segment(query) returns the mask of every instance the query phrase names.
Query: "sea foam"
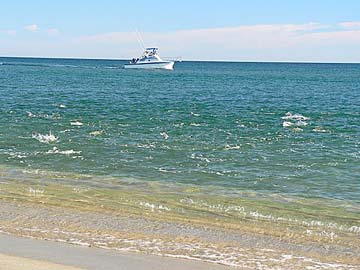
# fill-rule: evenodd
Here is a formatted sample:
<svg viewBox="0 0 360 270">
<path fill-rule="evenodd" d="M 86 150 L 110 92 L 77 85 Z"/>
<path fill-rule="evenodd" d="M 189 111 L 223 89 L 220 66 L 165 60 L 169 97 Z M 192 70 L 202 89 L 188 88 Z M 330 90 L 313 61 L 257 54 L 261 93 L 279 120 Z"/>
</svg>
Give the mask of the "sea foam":
<svg viewBox="0 0 360 270">
<path fill-rule="evenodd" d="M 53 149 L 47 151 L 47 154 L 59 154 L 68 155 L 79 154 L 82 152 L 80 151 L 75 151 L 71 149 L 72 150 L 60 150 L 56 147 L 53 147 Z"/>
<path fill-rule="evenodd" d="M 84 124 L 82 122 L 78 121 L 74 121 L 69 123 L 71 124 L 69 125 L 76 126 L 81 126 Z"/>
<path fill-rule="evenodd" d="M 281 117 L 281 119 L 288 120 L 298 120 L 303 121 L 310 120 L 310 117 L 303 116 L 303 115 L 295 113 L 295 114 L 290 113 L 292 112 L 288 112 L 284 115 L 286 116 Z"/>
<path fill-rule="evenodd" d="M 293 114 L 291 112 L 287 112 L 284 116 L 280 118 L 284 120 L 282 124 L 283 127 L 292 127 L 290 126 L 304 127 L 308 125 L 308 124 L 309 123 L 305 122 L 311 118 L 297 113 Z M 298 129 L 294 131 L 301 131 Z"/>
<path fill-rule="evenodd" d="M 51 131 L 50 130 L 49 134 L 43 134 L 37 133 L 39 134 L 33 134 L 32 137 L 33 138 L 37 140 L 42 143 L 53 143 L 58 141 L 58 137 L 57 137 L 51 133 Z"/>
</svg>

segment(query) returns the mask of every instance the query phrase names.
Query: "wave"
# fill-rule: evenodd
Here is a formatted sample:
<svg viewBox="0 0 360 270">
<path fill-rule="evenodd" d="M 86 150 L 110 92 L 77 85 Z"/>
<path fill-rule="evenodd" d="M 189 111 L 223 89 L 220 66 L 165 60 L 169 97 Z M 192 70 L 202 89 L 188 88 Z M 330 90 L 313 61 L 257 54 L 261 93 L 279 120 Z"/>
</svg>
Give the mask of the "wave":
<svg viewBox="0 0 360 270">
<path fill-rule="evenodd" d="M 299 120 L 301 121 L 292 122 L 288 121 L 284 121 L 282 125 L 284 126 L 282 127 L 298 126 L 298 127 L 301 126 L 307 126 L 308 124 L 307 122 L 303 121 Z"/>
<path fill-rule="evenodd" d="M 284 126 L 282 127 L 289 127 L 295 125 L 293 123 L 288 121 L 284 121 L 282 125 Z"/>
<path fill-rule="evenodd" d="M 163 137 L 166 141 L 169 137 L 169 135 L 165 132 L 161 132 L 160 135 L 163 136 Z"/>
<path fill-rule="evenodd" d="M 75 126 L 83 126 L 83 123 L 79 121 L 75 120 L 77 121 L 70 122 L 70 125 Z"/>
<path fill-rule="evenodd" d="M 70 149 L 72 150 L 60 150 L 56 147 L 53 147 L 53 149 L 47 151 L 46 153 L 49 154 L 60 154 L 67 155 L 80 154 L 81 152 L 82 151 L 77 151 Z"/>
<path fill-rule="evenodd" d="M 305 116 L 297 113 L 293 114 L 291 112 L 287 112 L 284 116 L 280 118 L 284 120 L 282 124 L 283 127 L 289 127 L 293 126 L 298 127 L 304 127 L 308 125 L 307 120 L 310 120 L 310 117 Z M 297 128 L 296 127 L 296 131 L 301 131 L 301 129 Z"/>
<path fill-rule="evenodd" d="M 95 130 L 97 131 L 93 131 L 89 133 L 89 135 L 94 136 L 99 136 L 103 134 L 105 132 L 102 130 Z"/>
<path fill-rule="evenodd" d="M 307 117 L 297 113 L 293 114 L 290 112 L 288 112 L 284 115 L 286 116 L 281 117 L 281 119 L 286 120 L 294 120 L 303 121 L 310 120 L 310 117 Z"/>
<path fill-rule="evenodd" d="M 21 152 L 15 151 L 11 149 L 7 150 L 0 151 L 0 153 L 5 154 L 6 154 L 11 158 L 16 158 L 20 159 L 27 158 L 28 156 L 28 154 L 24 152 Z"/>
<path fill-rule="evenodd" d="M 241 149 L 241 146 L 239 145 L 230 145 L 228 144 L 224 146 L 224 150 L 237 150 Z"/>
<path fill-rule="evenodd" d="M 37 140 L 42 143 L 48 143 L 46 144 L 53 143 L 57 142 L 59 138 L 52 134 L 50 130 L 49 134 L 43 134 L 37 133 L 39 134 L 33 134 L 32 137 L 33 138 Z"/>
<path fill-rule="evenodd" d="M 316 126 L 318 127 L 316 127 L 312 130 L 316 132 L 325 133 L 329 131 L 327 130 L 322 127 Z"/>
<path fill-rule="evenodd" d="M 61 119 L 61 115 L 58 113 L 53 113 L 49 115 L 50 114 L 35 114 L 30 111 L 27 111 L 27 116 L 31 118 L 38 118 L 51 119 L 55 120 L 57 119 Z"/>
</svg>

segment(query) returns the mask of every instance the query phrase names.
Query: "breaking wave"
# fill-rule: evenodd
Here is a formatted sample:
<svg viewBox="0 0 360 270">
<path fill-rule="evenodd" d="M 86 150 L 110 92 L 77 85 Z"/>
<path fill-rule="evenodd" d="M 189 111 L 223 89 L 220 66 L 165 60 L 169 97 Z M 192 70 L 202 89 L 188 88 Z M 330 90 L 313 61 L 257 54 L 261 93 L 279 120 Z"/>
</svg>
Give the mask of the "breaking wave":
<svg viewBox="0 0 360 270">
<path fill-rule="evenodd" d="M 54 143 L 58 141 L 60 139 L 50 132 L 52 131 L 50 131 L 49 134 L 43 134 L 37 133 L 39 134 L 33 134 L 32 137 L 33 138 L 37 140 L 42 143 L 48 143 L 46 144 L 53 143 Z"/>
</svg>

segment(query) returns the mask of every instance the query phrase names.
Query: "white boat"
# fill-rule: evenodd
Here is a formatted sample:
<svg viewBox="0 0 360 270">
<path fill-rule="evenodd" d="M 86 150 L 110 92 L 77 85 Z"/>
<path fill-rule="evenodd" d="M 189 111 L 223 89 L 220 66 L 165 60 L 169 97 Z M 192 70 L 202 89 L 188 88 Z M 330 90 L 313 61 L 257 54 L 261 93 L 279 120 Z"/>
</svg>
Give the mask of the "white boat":
<svg viewBox="0 0 360 270">
<path fill-rule="evenodd" d="M 161 59 L 158 53 L 158 48 L 154 47 L 150 48 L 146 48 L 145 51 L 140 58 L 133 58 L 129 63 L 124 65 L 124 68 L 129 69 L 162 69 L 173 70 L 174 65 L 175 61 L 168 61 Z"/>
</svg>

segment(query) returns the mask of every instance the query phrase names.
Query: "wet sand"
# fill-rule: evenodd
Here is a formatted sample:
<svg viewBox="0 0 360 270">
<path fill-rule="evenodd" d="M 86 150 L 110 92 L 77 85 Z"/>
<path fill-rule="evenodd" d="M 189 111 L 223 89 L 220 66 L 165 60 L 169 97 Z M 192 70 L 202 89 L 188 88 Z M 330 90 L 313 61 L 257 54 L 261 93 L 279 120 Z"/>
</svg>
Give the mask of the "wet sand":
<svg viewBox="0 0 360 270">
<path fill-rule="evenodd" d="M 0 234 L 0 270 L 96 270 L 126 270 L 143 270 L 141 269 L 162 270 L 168 269 L 177 270 L 193 269 L 204 270 L 220 270 L 231 269 L 228 267 L 187 260 L 131 253 L 85 247 L 56 242 L 23 238 L 2 234 Z"/>
<path fill-rule="evenodd" d="M 4 269 L 5 270 L 25 270 L 23 269 L 30 270 L 81 270 L 83 269 L 71 267 L 63 265 L 51 263 L 46 261 L 36 260 L 25 258 L 0 254 L 0 270 Z"/>
<path fill-rule="evenodd" d="M 167 221 L 145 217 L 122 215 L 117 212 L 98 211 L 86 209 L 52 206 L 48 203 L 11 202 L 0 199 L 0 232 L 5 234 L 36 239 L 43 239 L 55 241 L 53 243 L 31 240 L 34 244 L 17 243 L 13 237 L 3 242 L 4 236 L 0 240 L 0 253 L 54 262 L 87 269 L 121 269 L 118 265 L 125 265 L 124 269 L 164 269 L 164 265 L 171 264 L 172 269 L 230 269 L 230 266 L 236 266 L 242 269 L 304 269 L 358 269 L 359 261 L 359 247 L 350 245 L 358 242 L 356 238 L 351 242 L 335 242 L 330 245 L 326 245 L 321 242 L 299 242 L 282 239 L 262 234 L 255 234 L 245 231 L 246 227 L 236 230 L 225 229 L 186 222 Z M 39 242 L 49 246 L 49 248 L 39 248 Z M 87 250 L 88 253 L 69 258 L 66 256 L 73 256 Z M 75 252 L 69 251 L 70 247 L 75 248 Z M 67 249 L 56 251 L 61 247 Z"/>
</svg>

